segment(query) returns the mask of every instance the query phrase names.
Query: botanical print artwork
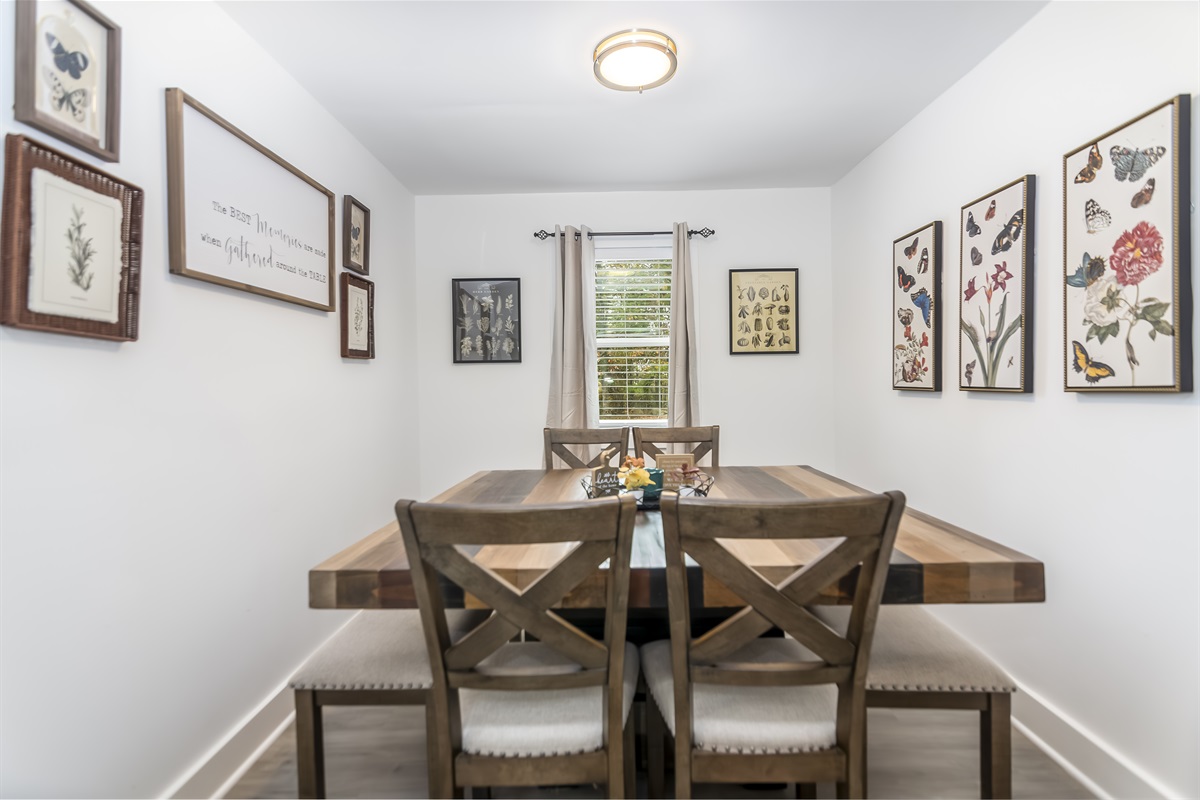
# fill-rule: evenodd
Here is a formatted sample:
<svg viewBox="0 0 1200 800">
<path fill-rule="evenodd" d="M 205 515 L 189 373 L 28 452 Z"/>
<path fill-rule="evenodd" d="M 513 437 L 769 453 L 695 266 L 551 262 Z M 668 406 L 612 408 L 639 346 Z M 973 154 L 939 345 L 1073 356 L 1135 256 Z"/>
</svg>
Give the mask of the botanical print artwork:
<svg viewBox="0 0 1200 800">
<path fill-rule="evenodd" d="M 1177 183 L 1181 142 L 1180 115 L 1186 123 L 1186 96 L 1167 103 L 1064 157 L 1065 242 L 1064 249 L 1065 354 L 1064 383 L 1067 390 L 1140 390 L 1179 391 L 1191 365 L 1180 365 L 1180 284 L 1181 256 L 1178 238 L 1179 190 Z"/>
<path fill-rule="evenodd" d="M 759 270 L 730 270 L 730 354 L 798 354 L 798 323 L 797 268 Z"/>
<path fill-rule="evenodd" d="M 348 291 L 349 314 L 348 321 L 348 345 L 351 350 L 363 351 L 367 350 L 369 345 L 368 334 L 368 319 L 369 299 L 367 291 L 357 286 L 350 284 Z"/>
<path fill-rule="evenodd" d="M 519 362 L 521 358 L 519 279 L 454 279 L 452 283 L 455 355 L 454 362 Z"/>
<path fill-rule="evenodd" d="M 81 133 L 102 145 L 103 96 L 99 90 L 103 83 L 106 55 L 103 51 L 106 34 L 103 28 L 66 2 L 43 2 L 38 6 L 49 11 L 38 18 L 35 52 L 36 78 L 38 85 L 36 106 L 56 121 Z"/>
<path fill-rule="evenodd" d="M 1032 284 L 1032 234 L 1027 223 L 1033 220 L 1034 176 L 1028 175 L 961 208 L 959 326 L 960 390 L 1032 391 L 1031 350 L 1026 316 Z"/>
<path fill-rule="evenodd" d="M 935 222 L 923 228 L 905 235 L 893 242 L 893 303 L 891 307 L 893 335 L 893 388 L 933 391 L 940 391 L 940 349 L 938 345 L 938 297 L 940 282 L 940 222 Z"/>
</svg>

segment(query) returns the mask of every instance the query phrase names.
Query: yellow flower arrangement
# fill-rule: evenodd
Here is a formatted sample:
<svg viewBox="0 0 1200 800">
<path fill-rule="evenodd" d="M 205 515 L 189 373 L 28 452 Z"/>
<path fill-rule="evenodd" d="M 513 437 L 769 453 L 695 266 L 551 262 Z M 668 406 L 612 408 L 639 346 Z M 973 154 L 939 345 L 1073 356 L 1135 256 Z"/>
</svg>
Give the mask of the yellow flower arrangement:
<svg viewBox="0 0 1200 800">
<path fill-rule="evenodd" d="M 652 483 L 649 473 L 644 466 L 644 459 L 627 457 L 619 472 L 618 476 L 628 491 L 644 487 Z"/>
</svg>

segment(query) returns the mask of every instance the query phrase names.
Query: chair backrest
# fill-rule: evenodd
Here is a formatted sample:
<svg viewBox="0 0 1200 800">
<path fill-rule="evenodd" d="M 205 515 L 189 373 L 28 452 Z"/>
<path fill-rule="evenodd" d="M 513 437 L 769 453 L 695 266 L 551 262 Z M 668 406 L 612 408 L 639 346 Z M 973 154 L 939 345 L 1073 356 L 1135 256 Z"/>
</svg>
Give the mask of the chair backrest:
<svg viewBox="0 0 1200 800">
<path fill-rule="evenodd" d="M 664 444 L 683 444 L 692 446 L 691 453 L 695 456 L 697 466 L 704 456 L 711 455 L 710 466 L 719 467 L 719 425 L 709 426 L 666 428 L 633 427 L 635 457 L 642 458 L 649 456 L 657 462 L 658 456 L 670 451 L 658 446 Z"/>
<path fill-rule="evenodd" d="M 848 746 L 852 724 L 860 733 L 865 725 L 865 684 L 870 645 L 898 525 L 906 502 L 899 491 L 884 494 L 824 500 L 736 501 L 664 494 L 661 506 L 666 557 L 671 649 L 675 684 L 676 734 L 691 740 L 691 684 L 702 683 L 749 686 L 793 686 L 835 683 L 838 687 L 837 734 L 839 745 Z M 691 637 L 684 553 L 703 568 L 706 580 L 715 578 L 746 602 L 746 606 L 699 638 Z M 763 577 L 738 556 L 739 551 L 757 546 L 756 540 L 792 540 L 792 547 L 811 548 L 810 562 L 777 583 Z M 808 661 L 738 663 L 736 652 L 775 626 L 781 629 L 813 653 Z M 845 634 L 835 632 L 804 608 L 834 582 L 853 578 L 857 571 L 851 616 Z"/>
<path fill-rule="evenodd" d="M 455 735 L 461 734 L 457 689 L 544 690 L 604 686 L 606 731 L 622 731 L 622 689 L 630 562 L 636 503 L 632 495 L 550 505 L 470 505 L 397 502 L 396 512 L 408 558 L 430 659 L 433 682 L 430 698 L 436 712 L 445 714 Z M 551 568 L 526 588 L 517 588 L 467 555 L 482 545 L 544 545 L 578 543 Z M 596 573 L 607 559 L 607 611 L 602 640 L 573 626 L 551 610 L 574 588 Z M 564 658 L 555 675 L 535 670 L 495 668 L 487 659 L 523 630 Z M 458 639 L 451 639 L 440 582 L 444 577 L 493 609 L 486 619 Z"/>
<path fill-rule="evenodd" d="M 581 469 L 612 465 L 613 458 L 623 459 L 629 448 L 630 427 L 590 429 L 544 428 L 544 469 L 562 468 L 555 465 L 555 456 L 569 469 Z"/>
</svg>

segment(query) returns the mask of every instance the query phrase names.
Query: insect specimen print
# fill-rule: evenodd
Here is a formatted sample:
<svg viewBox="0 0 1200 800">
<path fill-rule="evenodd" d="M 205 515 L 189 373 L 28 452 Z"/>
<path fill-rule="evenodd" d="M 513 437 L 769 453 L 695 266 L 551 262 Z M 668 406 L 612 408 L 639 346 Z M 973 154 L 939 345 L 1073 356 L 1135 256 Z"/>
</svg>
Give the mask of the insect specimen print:
<svg viewBox="0 0 1200 800">
<path fill-rule="evenodd" d="M 916 252 L 917 244 L 918 246 L 919 237 L 914 237 L 913 241 L 908 247 L 904 248 L 904 252 L 905 256 L 911 260 Z"/>
<path fill-rule="evenodd" d="M 908 291 L 914 287 L 916 280 L 914 276 L 907 273 L 902 266 L 897 266 L 898 286 L 901 290 Z"/>
<path fill-rule="evenodd" d="M 1066 278 L 1066 285 L 1077 288 L 1086 288 L 1096 282 L 1104 273 L 1106 269 L 1105 259 L 1101 257 L 1092 257 L 1085 252 L 1082 258 L 1082 263 L 1076 269 L 1074 273 Z"/>
<path fill-rule="evenodd" d="M 1103 229 L 1108 228 L 1111 224 L 1111 216 L 1110 212 L 1104 209 L 1093 199 L 1088 199 L 1085 204 L 1085 220 L 1088 233 L 1095 233 Z"/>
<path fill-rule="evenodd" d="M 922 250 L 921 257 L 918 264 L 917 271 L 919 275 L 928 271 L 929 261 L 929 253 L 927 247 Z"/>
<path fill-rule="evenodd" d="M 970 237 L 978 236 L 981 232 L 981 227 L 974 221 L 973 212 L 969 212 L 966 227 L 966 231 Z"/>
<path fill-rule="evenodd" d="M 1125 180 L 1132 182 L 1140 181 L 1150 167 L 1154 165 L 1166 152 L 1166 148 L 1162 146 L 1153 147 L 1140 150 L 1136 150 L 1126 147 L 1114 146 L 1109 150 L 1115 172 L 1115 177 L 1118 182 Z"/>
<path fill-rule="evenodd" d="M 1154 178 L 1149 178 L 1142 190 L 1135 194 L 1131 201 L 1131 207 L 1138 208 L 1150 202 L 1154 193 L 1156 182 Z"/>
<path fill-rule="evenodd" d="M 910 295 L 913 303 L 921 310 L 924 321 L 928 328 L 930 325 L 930 320 L 932 299 L 926 288 L 921 288 L 919 291 Z"/>
<path fill-rule="evenodd" d="M 979 266 L 982 262 L 982 255 L 978 248 L 973 246 L 971 249 L 970 259 L 973 266 Z"/>
<path fill-rule="evenodd" d="M 53 33 L 46 33 L 45 37 L 47 45 L 51 51 L 55 65 L 59 70 L 68 74 L 75 80 L 79 80 L 90 63 L 87 55 L 80 51 L 69 52 Z"/>
<path fill-rule="evenodd" d="M 913 318 L 913 313 L 912 309 L 902 308 L 897 309 L 897 314 L 900 324 L 906 327 L 912 324 Z"/>
<path fill-rule="evenodd" d="M 1089 183 L 1093 181 L 1104 163 L 1100 152 L 1098 143 L 1092 145 L 1088 158 L 1088 162 L 1080 172 L 1075 176 L 1074 183 Z"/>
<path fill-rule="evenodd" d="M 984 217 L 985 221 L 989 221 L 995 217 L 996 211 L 996 200 L 992 199 L 986 212 Z"/>
<path fill-rule="evenodd" d="M 1074 356 L 1072 365 L 1076 373 L 1083 373 L 1085 380 L 1089 383 L 1096 383 L 1105 378 L 1113 377 L 1116 372 L 1108 365 L 1091 359 L 1083 345 L 1076 341 L 1072 341 Z"/>
<path fill-rule="evenodd" d="M 1024 210 L 1019 208 L 1013 215 L 1005 226 L 997 236 L 992 247 L 991 254 L 996 255 L 999 253 L 1008 251 L 1012 246 L 1015 239 L 1019 238 L 1022 231 Z"/>
<path fill-rule="evenodd" d="M 48 68 L 43 68 L 43 76 L 51 89 L 53 106 L 56 110 L 61 112 L 67 110 L 77 122 L 83 122 L 86 114 L 89 95 L 88 90 L 82 87 L 68 92 L 56 75 Z"/>
</svg>

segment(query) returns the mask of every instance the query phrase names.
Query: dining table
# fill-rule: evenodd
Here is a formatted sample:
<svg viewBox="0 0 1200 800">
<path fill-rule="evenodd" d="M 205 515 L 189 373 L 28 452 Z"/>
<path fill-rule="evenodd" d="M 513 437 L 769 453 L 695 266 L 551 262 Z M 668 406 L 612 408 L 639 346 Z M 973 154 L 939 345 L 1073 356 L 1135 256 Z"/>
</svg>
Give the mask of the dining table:
<svg viewBox="0 0 1200 800">
<path fill-rule="evenodd" d="M 1045 599 L 1044 565 L 1039 560 L 977 534 L 909 507 L 900 523 L 881 602 L 888 604 L 1010 603 L 1041 602 Z M 388 609 L 417 608 L 409 564 L 395 519 L 312 568 L 309 573 L 309 606 L 318 609 Z M 434 497 L 428 502 L 467 504 L 543 504 L 584 500 L 590 470 L 538 470 L 481 470 Z M 713 480 L 707 497 L 746 500 L 824 499 L 869 494 L 867 490 L 808 465 L 704 467 Z M 656 511 L 638 511 L 631 562 L 629 609 L 631 614 L 666 612 L 667 598 L 661 514 Z M 783 581 L 832 543 L 829 539 L 779 541 L 726 540 L 722 542 L 768 580 Z M 571 545 L 539 544 L 514 546 L 481 545 L 472 557 L 520 589 L 529 585 L 566 554 Z M 729 589 L 694 565 L 689 567 L 689 599 L 693 609 L 714 611 L 745 605 Z M 602 568 L 564 598 L 561 608 L 603 609 L 605 578 Z M 848 605 L 852 600 L 854 573 L 824 590 L 817 602 Z M 471 607 L 477 603 L 448 582 L 443 585 L 446 607 Z"/>
</svg>

